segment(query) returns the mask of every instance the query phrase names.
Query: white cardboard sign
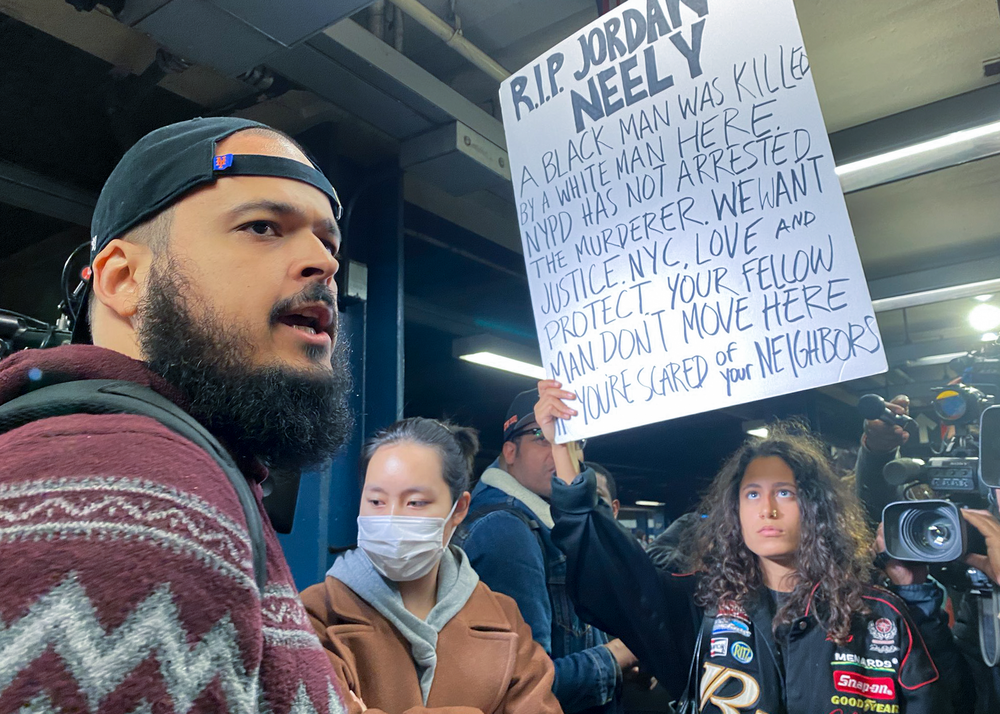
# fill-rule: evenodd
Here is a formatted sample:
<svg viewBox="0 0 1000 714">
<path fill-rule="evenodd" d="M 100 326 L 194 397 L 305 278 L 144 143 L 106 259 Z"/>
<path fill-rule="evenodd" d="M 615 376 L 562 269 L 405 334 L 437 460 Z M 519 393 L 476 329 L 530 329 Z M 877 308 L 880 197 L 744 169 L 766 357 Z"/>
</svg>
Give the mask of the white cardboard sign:
<svg viewBox="0 0 1000 714">
<path fill-rule="evenodd" d="M 503 83 L 500 94 L 516 201 L 535 319 L 545 371 L 577 394 L 579 416 L 560 424 L 559 441 L 577 439 L 883 372 L 886 368 L 884 352 L 808 64 L 792 0 L 633 0 L 574 34 Z"/>
</svg>

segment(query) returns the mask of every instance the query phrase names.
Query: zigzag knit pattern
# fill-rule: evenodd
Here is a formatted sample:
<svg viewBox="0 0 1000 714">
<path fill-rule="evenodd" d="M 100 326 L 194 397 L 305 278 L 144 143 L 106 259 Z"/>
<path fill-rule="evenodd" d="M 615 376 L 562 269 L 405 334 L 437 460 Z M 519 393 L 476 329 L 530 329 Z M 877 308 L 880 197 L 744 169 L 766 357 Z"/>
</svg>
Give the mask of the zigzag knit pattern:
<svg viewBox="0 0 1000 714">
<path fill-rule="evenodd" d="M 118 626 L 104 624 L 77 571 L 69 571 L 58 585 L 34 598 L 24 615 L 0 623 L 0 691 L 6 694 L 25 672 L 45 680 L 46 662 L 55 655 L 83 703 L 82 712 L 107 711 L 106 702 L 144 663 L 153 662 L 173 711 L 190 713 L 212 684 L 216 693 L 210 709 L 232 712 L 280 711 L 335 714 L 344 711 L 319 644 L 294 587 L 286 583 L 268 583 L 259 602 L 264 660 L 271 649 L 300 650 L 317 655 L 316 670 L 298 682 L 286 707 L 272 706 L 261 684 L 261 666 L 249 668 L 239 645 L 241 634 L 230 611 L 223 612 L 201 636 L 195 638 L 181 616 L 175 582 L 162 582 L 137 601 Z M 249 596 L 254 596 L 247 531 L 205 501 L 161 485 L 137 479 L 89 478 L 0 483 L 0 544 L 68 542 L 69 548 L 92 540 L 110 546 L 136 540 L 192 558 L 201 565 L 231 578 Z M 76 709 L 55 704 L 53 694 L 44 690 L 19 706 L 18 712 L 56 712 Z M 310 695 L 304 679 L 325 677 L 318 701 Z M 153 714 L 153 703 L 143 698 L 127 711 Z"/>
<path fill-rule="evenodd" d="M 0 435 L 0 714 L 47 712 L 153 714 L 220 712 L 279 714 L 346 714 L 339 683 L 301 605 L 277 538 L 264 515 L 268 578 L 262 593 L 254 581 L 249 538 L 243 510 L 230 483 L 209 455 L 149 418 L 128 415 L 72 415 L 41 420 Z M 143 379 L 140 364 L 92 346 L 108 364 L 86 376 Z M 25 356 L 0 362 L 0 404 L 18 394 L 20 380 L 11 378 L 11 369 L 27 368 Z M 65 350 L 86 355 L 73 347 L 40 351 L 49 361 Z"/>
</svg>

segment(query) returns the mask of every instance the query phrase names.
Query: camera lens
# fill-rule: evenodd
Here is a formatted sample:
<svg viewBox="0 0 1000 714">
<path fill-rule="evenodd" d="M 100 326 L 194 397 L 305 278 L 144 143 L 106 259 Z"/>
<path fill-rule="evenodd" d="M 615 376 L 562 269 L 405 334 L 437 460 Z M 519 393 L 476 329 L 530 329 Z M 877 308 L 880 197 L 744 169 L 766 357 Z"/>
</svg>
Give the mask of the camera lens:
<svg viewBox="0 0 1000 714">
<path fill-rule="evenodd" d="M 950 542 L 952 535 L 951 530 L 946 524 L 939 522 L 935 522 L 928 525 L 924 531 L 924 543 L 930 547 L 937 548 L 945 547 Z"/>
<path fill-rule="evenodd" d="M 926 508 L 918 506 L 901 514 L 899 525 L 899 534 L 905 547 L 919 559 L 931 562 L 945 562 L 961 555 L 960 532 L 948 513 L 940 508 Z"/>
<path fill-rule="evenodd" d="M 956 389 L 945 389 L 937 394 L 933 403 L 934 410 L 943 421 L 950 422 L 954 422 L 960 420 L 965 414 L 967 410 L 967 405 L 962 393 Z"/>
</svg>

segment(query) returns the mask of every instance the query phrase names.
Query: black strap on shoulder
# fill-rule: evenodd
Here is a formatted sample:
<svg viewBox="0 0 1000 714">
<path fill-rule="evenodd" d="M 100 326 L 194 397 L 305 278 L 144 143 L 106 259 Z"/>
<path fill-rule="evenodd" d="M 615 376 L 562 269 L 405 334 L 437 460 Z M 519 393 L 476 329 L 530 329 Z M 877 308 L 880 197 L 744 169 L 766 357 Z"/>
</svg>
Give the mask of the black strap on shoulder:
<svg viewBox="0 0 1000 714">
<path fill-rule="evenodd" d="M 989 667 L 996 667 L 1000 660 L 1000 591 L 993 586 L 990 590 L 978 597 L 979 629 L 979 637 L 981 653 L 984 663 Z"/>
<path fill-rule="evenodd" d="M 549 566 L 547 554 L 541 534 L 541 524 L 519 508 L 505 502 L 498 502 L 483 506 L 471 512 L 458 528 L 451 541 L 455 545 L 462 547 L 469 536 L 469 530 L 474 523 L 487 515 L 496 512 L 507 512 L 521 520 L 531 531 L 538 542 L 545 570 L 546 583 L 549 583 Z"/>
<path fill-rule="evenodd" d="M 261 516 L 247 480 L 230 455 L 210 432 L 190 415 L 169 400 L 146 387 L 131 382 L 112 380 L 77 380 L 43 387 L 16 398 L 0 406 L 0 434 L 31 422 L 52 417 L 81 413 L 90 414 L 134 414 L 150 417 L 201 448 L 214 458 L 234 488 L 243 510 L 251 543 L 255 583 L 262 594 L 266 577 L 266 547 Z"/>
</svg>

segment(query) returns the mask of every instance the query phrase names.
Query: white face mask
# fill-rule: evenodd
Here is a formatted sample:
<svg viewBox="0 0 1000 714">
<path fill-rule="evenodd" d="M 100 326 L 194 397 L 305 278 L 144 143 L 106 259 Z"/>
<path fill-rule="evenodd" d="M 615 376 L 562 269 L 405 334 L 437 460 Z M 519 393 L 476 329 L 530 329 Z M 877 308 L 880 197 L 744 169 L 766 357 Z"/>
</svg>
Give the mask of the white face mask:
<svg viewBox="0 0 1000 714">
<path fill-rule="evenodd" d="M 359 516 L 357 520 L 358 526 L 358 546 L 366 553 L 378 572 L 394 582 L 404 582 L 418 579 L 428 574 L 440 560 L 447 545 L 444 540 L 444 532 L 447 524 L 458 506 L 457 500 L 447 518 L 400 516 Z"/>
</svg>

